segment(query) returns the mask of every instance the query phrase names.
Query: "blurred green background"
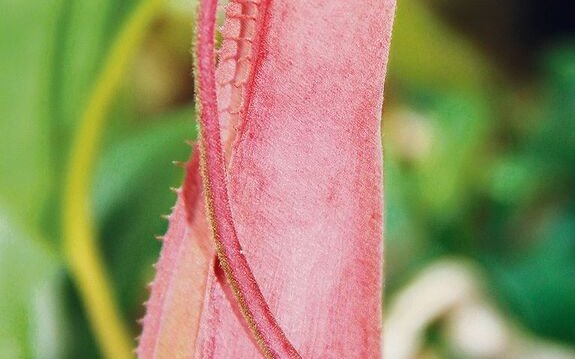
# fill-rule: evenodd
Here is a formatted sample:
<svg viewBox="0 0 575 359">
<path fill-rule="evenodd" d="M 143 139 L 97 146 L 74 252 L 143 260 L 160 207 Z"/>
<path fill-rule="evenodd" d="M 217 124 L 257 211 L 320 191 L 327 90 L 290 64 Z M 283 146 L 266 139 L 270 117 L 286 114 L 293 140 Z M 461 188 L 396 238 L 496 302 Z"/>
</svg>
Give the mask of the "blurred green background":
<svg viewBox="0 0 575 359">
<path fill-rule="evenodd" d="M 575 358 L 575 197 L 575 8 L 572 1 L 518 0 L 399 0 L 389 67 L 384 114 L 386 229 L 386 316 L 393 317 L 402 295 L 437 263 L 460 262 L 462 270 L 472 268 L 479 293 L 473 299 L 493 309 L 513 340 L 488 354 L 465 348 L 449 328 L 454 319 L 439 315 L 423 324 L 417 348 L 403 358 L 511 358 L 510 342 L 558 347 L 532 358 Z M 1 0 L 0 23 L 0 268 L 0 358 L 101 358 L 62 252 L 61 210 L 71 141 L 114 39 L 139 2 L 132 0 L 54 0 L 32 1 Z M 93 181 L 92 199 L 100 249 L 125 321 L 136 338 L 140 330 L 136 320 L 143 315 L 147 289 L 161 245 L 153 236 L 164 233 L 167 224 L 159 215 L 168 213 L 176 197 L 167 188 L 179 185 L 183 174 L 171 161 L 185 161 L 191 149 L 183 141 L 195 138 L 191 46 L 195 1 L 169 0 L 157 12 L 127 70 L 110 108 Z M 420 293 L 422 309 L 430 307 L 425 301 L 452 285 L 446 278 L 435 290 Z M 471 336 L 482 344 L 481 333 Z"/>
</svg>

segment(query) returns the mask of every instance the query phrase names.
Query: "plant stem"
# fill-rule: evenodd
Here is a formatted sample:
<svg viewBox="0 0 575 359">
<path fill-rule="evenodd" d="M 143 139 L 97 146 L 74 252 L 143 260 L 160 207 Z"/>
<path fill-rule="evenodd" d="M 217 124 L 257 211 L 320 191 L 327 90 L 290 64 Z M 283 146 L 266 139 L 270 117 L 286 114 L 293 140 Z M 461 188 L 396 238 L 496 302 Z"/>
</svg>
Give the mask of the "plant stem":
<svg viewBox="0 0 575 359">
<path fill-rule="evenodd" d="M 105 61 L 104 65 L 90 96 L 73 141 L 68 164 L 63 199 L 63 245 L 65 254 L 72 277 L 78 289 L 92 329 L 104 356 L 111 359 L 132 358 L 133 344 L 126 326 L 122 320 L 116 303 L 97 243 L 95 226 L 91 210 L 91 182 L 102 135 L 105 125 L 107 111 L 129 62 L 135 53 L 148 25 L 159 7 L 161 0 L 143 0 L 137 7 L 126 23 L 113 45 Z"/>
</svg>

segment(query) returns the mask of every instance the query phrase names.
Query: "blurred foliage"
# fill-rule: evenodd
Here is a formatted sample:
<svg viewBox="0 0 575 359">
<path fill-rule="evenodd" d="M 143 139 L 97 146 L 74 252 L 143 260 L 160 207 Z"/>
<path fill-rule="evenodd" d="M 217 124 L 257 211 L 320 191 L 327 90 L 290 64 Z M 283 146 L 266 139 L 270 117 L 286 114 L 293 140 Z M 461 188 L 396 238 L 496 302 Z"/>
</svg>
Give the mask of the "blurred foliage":
<svg viewBox="0 0 575 359">
<path fill-rule="evenodd" d="M 484 43 L 495 39 L 474 37 L 473 41 L 444 21 L 443 14 L 421 0 L 401 0 L 398 6 L 386 94 L 384 125 L 386 156 L 386 296 L 391 296 L 428 263 L 446 256 L 463 256 L 479 264 L 488 275 L 491 295 L 510 317 L 535 334 L 575 346 L 575 205 L 575 39 L 564 34 L 537 49 L 532 71 L 521 72 L 521 79 L 496 63 L 497 54 L 486 52 Z M 102 63 L 116 34 L 137 1 L 3 0 L 0 16 L 0 109 L 0 142 L 0 358 L 100 358 L 77 294 L 61 257 L 59 226 L 63 174 L 72 136 Z M 168 212 L 176 197 L 167 189 L 180 183 L 182 171 L 172 165 L 172 160 L 185 160 L 190 150 L 183 140 L 195 137 L 190 49 L 192 39 L 193 1 L 169 1 L 151 29 L 111 110 L 111 124 L 106 130 L 93 190 L 93 205 L 105 260 L 126 321 L 130 323 L 134 338 L 140 330 L 135 320 L 143 315 L 143 304 L 160 246 L 152 237 L 166 230 L 160 215 Z"/>
<path fill-rule="evenodd" d="M 456 33 L 440 36 L 445 27 L 417 2 L 408 0 L 400 3 L 390 65 L 391 76 L 386 89 L 394 101 L 384 116 L 386 154 L 387 248 L 387 296 L 391 295 L 415 272 L 439 257 L 456 255 L 470 258 L 482 264 L 489 277 L 493 295 L 510 316 L 540 335 L 575 345 L 575 323 L 567 318 L 575 318 L 575 87 L 575 43 L 566 41 L 541 54 L 537 71 L 521 88 L 505 82 L 485 54 L 478 53 Z M 440 57 L 421 62 L 422 57 L 433 55 L 439 49 L 454 49 L 454 57 L 446 56 L 447 60 L 429 65 Z M 411 23 L 401 21 L 405 17 L 411 17 Z M 413 26 L 408 29 L 401 26 L 407 23 Z M 472 60 L 465 62 L 466 56 L 473 56 Z M 424 49 L 425 55 L 413 49 Z"/>
</svg>

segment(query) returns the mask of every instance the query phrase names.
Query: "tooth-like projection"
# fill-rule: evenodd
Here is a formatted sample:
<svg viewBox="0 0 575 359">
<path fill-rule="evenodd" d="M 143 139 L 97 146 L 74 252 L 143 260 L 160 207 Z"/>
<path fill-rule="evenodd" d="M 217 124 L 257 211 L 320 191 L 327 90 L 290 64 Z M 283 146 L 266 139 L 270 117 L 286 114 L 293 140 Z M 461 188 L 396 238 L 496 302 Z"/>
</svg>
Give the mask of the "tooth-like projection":
<svg viewBox="0 0 575 359">
<path fill-rule="evenodd" d="M 157 358 L 193 358 L 196 346 L 195 339 L 197 334 L 208 272 L 208 266 L 214 255 L 214 248 L 209 236 L 201 190 L 198 167 L 197 149 L 187 166 L 187 173 L 182 190 L 178 192 L 178 196 L 175 208 L 169 217 L 169 230 L 164 236 L 159 236 L 163 243 L 162 252 L 156 267 L 157 272 L 151 288 L 150 298 L 146 306 L 146 314 L 143 320 L 143 330 L 136 353 L 140 359 Z"/>
</svg>

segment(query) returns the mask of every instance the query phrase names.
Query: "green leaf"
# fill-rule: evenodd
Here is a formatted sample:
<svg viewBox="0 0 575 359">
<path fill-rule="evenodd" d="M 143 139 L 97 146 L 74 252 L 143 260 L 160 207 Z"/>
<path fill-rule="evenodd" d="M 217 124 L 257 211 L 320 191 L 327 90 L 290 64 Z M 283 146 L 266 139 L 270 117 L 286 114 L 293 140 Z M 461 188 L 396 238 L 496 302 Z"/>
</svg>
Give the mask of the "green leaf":
<svg viewBox="0 0 575 359">
<path fill-rule="evenodd" d="M 27 358 L 31 357 L 56 358 L 61 357 L 62 347 L 62 341 L 58 334 L 60 327 L 58 314 L 60 310 L 57 292 L 61 271 L 60 261 L 38 236 L 27 232 L 11 218 L 0 207 L 0 266 L 1 270 L 0 275 L 0 317 L 0 358 Z"/>
<path fill-rule="evenodd" d="M 54 73 L 52 79 L 52 105 L 54 120 L 60 125 L 70 127 L 79 119 L 85 106 L 96 76 L 102 70 L 103 60 L 113 39 L 124 19 L 130 12 L 136 1 L 115 1 L 111 0 L 93 1 L 80 1 L 64 0 L 59 16 L 59 23 L 53 68 Z"/>
<path fill-rule="evenodd" d="M 486 138 L 490 124 L 487 120 L 489 113 L 487 104 L 478 96 L 474 97 L 465 95 L 447 94 L 434 97 L 425 112 L 432 129 L 432 143 L 430 152 L 425 161 L 421 161 L 415 169 L 417 187 L 421 202 L 425 210 L 437 219 L 449 221 L 462 215 L 462 211 L 468 203 L 467 198 L 478 181 L 484 174 L 484 169 L 481 165 L 485 151 Z"/>
<path fill-rule="evenodd" d="M 575 283 L 574 279 L 575 269 L 575 213 L 572 209 L 570 213 L 560 214 L 551 219 L 548 223 L 536 237 L 537 243 L 519 256 L 517 260 L 494 263 L 488 267 L 491 271 L 493 276 L 492 280 L 509 310 L 516 315 L 531 329 L 541 335 L 553 338 L 557 338 L 571 343 L 575 341 L 575 323 L 565 318 L 575 318 Z"/>
<path fill-rule="evenodd" d="M 52 170 L 50 165 L 51 155 L 49 139 L 48 110 L 47 102 L 49 86 L 50 61 L 52 54 L 52 43 L 60 0 L 34 1 L 4 0 L 1 5 L 0 20 L 0 79 L 3 84 L 0 88 L 0 111 L 2 115 L 0 122 L 0 142 L 3 146 L 0 155 L 0 198 L 10 211 L 32 223 L 37 222 L 51 182 Z"/>
</svg>

